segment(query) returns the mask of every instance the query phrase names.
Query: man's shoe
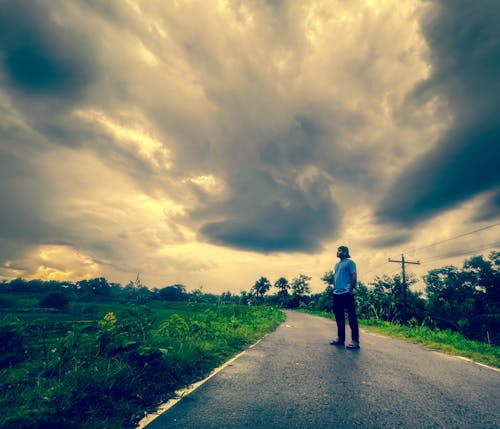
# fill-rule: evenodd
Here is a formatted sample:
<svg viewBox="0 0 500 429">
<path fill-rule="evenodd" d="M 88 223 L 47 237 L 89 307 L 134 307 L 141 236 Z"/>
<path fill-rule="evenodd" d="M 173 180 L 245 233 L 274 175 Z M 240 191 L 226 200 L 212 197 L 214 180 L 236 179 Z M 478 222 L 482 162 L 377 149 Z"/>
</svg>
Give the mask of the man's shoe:
<svg viewBox="0 0 500 429">
<path fill-rule="evenodd" d="M 341 340 L 337 339 L 335 340 L 334 340 L 329 343 L 330 345 L 339 346 L 344 346 L 344 341 L 339 341 Z"/>
<path fill-rule="evenodd" d="M 359 343 L 355 341 L 351 341 L 346 347 L 348 349 L 359 349 L 360 347 Z"/>
</svg>

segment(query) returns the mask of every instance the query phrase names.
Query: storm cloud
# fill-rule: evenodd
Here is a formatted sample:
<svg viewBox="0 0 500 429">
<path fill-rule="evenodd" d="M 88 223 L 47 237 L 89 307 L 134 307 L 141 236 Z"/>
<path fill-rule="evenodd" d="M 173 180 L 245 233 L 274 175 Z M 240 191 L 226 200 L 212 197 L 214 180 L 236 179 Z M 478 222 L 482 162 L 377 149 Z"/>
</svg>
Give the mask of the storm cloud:
<svg viewBox="0 0 500 429">
<path fill-rule="evenodd" d="M 306 183 L 303 189 L 282 183 L 278 183 L 269 175 L 261 171 L 255 171 L 240 178 L 241 183 L 234 187 L 237 191 L 233 197 L 214 210 L 229 217 L 221 221 L 209 222 L 200 229 L 202 234 L 217 243 L 263 252 L 282 251 L 319 251 L 319 244 L 336 233 L 338 226 L 339 213 L 336 204 L 332 201 L 328 184 L 325 180 L 318 178 Z"/>
<path fill-rule="evenodd" d="M 37 97 L 54 97 L 64 99 L 72 99 L 80 95 L 92 79 L 93 72 L 92 67 L 93 63 L 90 49 L 86 42 L 86 38 L 66 26 L 61 25 L 43 6 L 43 2 L 31 1 L 9 1 L 3 0 L 1 4 L 0 13 L 0 47 L 2 51 L 2 58 L 4 77 L 7 81 L 7 86 L 16 92 L 16 96 Z"/>
<path fill-rule="evenodd" d="M 500 158 L 500 100 L 497 95 L 500 91 L 500 28 L 497 23 L 500 18 L 500 4 L 495 1 L 477 2 L 433 1 L 433 7 L 422 22 L 423 31 L 431 50 L 430 57 L 432 68 L 431 76 L 417 86 L 408 98 L 408 108 L 417 109 L 424 103 L 433 103 L 438 98 L 443 103 L 447 103 L 451 111 L 452 119 L 449 129 L 431 150 L 414 160 L 410 165 L 397 179 L 380 203 L 377 213 L 381 220 L 404 225 L 412 225 L 424 221 L 473 197 L 488 192 L 498 192 L 500 184 L 500 170 L 497 163 Z M 494 218 L 500 214 L 499 208 L 494 199 L 475 216 L 482 218 Z"/>
</svg>

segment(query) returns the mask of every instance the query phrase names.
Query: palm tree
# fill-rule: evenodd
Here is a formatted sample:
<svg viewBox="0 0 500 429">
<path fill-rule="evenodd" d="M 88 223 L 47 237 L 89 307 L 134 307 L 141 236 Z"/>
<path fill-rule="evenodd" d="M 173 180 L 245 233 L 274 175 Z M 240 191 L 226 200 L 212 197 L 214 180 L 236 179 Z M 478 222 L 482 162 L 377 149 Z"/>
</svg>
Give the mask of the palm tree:
<svg viewBox="0 0 500 429">
<path fill-rule="evenodd" d="M 262 302 L 264 294 L 270 289 L 271 285 L 268 279 L 264 277 L 262 277 L 258 280 L 257 280 L 251 290 L 253 294 L 257 297 L 260 302 Z"/>
<path fill-rule="evenodd" d="M 278 294 L 280 301 L 280 307 L 284 307 L 286 302 L 287 302 L 289 295 L 288 290 L 290 289 L 290 285 L 287 279 L 283 277 L 281 277 L 274 283 L 274 287 L 278 288 Z"/>
</svg>

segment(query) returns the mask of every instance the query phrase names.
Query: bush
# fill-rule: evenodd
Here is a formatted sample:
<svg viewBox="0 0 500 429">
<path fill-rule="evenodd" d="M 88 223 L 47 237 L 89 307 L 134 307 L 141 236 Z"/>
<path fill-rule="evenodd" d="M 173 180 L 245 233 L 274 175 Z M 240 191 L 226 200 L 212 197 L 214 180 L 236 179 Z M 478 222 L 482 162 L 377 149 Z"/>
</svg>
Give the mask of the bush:
<svg viewBox="0 0 500 429">
<path fill-rule="evenodd" d="M 5 368 L 11 365 L 14 365 L 20 362 L 26 358 L 26 353 L 25 351 L 23 337 L 16 327 L 12 325 L 4 325 L 0 327 L 0 368 Z"/>
<path fill-rule="evenodd" d="M 0 296 L 0 308 L 10 308 L 15 307 L 15 302 L 12 300 L 6 297 L 2 296 Z"/>
<path fill-rule="evenodd" d="M 47 295 L 40 300 L 39 305 L 42 308 L 52 308 L 62 310 L 67 308 L 69 301 L 67 297 L 61 293 L 55 292 L 56 293 L 51 293 Z"/>
</svg>

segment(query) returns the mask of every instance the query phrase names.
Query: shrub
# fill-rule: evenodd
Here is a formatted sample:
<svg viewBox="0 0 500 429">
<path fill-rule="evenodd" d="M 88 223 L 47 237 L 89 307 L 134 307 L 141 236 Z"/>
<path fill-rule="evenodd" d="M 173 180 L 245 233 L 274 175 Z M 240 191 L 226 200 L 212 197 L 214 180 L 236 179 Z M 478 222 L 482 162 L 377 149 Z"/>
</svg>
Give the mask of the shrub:
<svg viewBox="0 0 500 429">
<path fill-rule="evenodd" d="M 15 302 L 8 298 L 3 296 L 0 296 L 0 308 L 10 308 L 15 306 Z"/>
<path fill-rule="evenodd" d="M 61 310 L 67 308 L 69 301 L 67 297 L 61 293 L 55 292 L 47 295 L 40 300 L 39 305 L 42 308 L 52 308 Z"/>
<path fill-rule="evenodd" d="M 23 337 L 16 327 L 12 325 L 4 325 L 0 327 L 0 368 L 5 368 L 11 365 L 17 364 L 26 358 L 26 354 Z"/>
</svg>

